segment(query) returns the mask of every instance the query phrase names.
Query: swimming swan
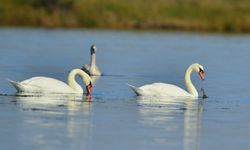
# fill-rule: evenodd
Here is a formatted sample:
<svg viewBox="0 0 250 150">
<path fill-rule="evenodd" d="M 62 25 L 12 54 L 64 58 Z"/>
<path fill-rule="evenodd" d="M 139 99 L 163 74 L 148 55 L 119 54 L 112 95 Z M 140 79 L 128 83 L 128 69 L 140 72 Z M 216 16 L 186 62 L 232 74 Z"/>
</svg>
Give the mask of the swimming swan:
<svg viewBox="0 0 250 150">
<path fill-rule="evenodd" d="M 191 75 L 192 71 L 198 73 L 201 79 L 204 80 L 204 71 L 203 66 L 197 63 L 190 65 L 186 71 L 185 76 L 185 82 L 187 89 L 187 91 L 177 86 L 171 84 L 161 83 L 156 83 L 145 85 L 140 87 L 136 87 L 128 84 L 129 88 L 130 86 L 134 92 L 139 96 L 158 96 L 183 97 L 192 97 L 196 98 L 198 97 L 198 93 L 191 80 Z"/>
<path fill-rule="evenodd" d="M 96 76 L 100 76 L 101 75 L 101 71 L 99 69 L 96 64 L 96 46 L 94 45 L 92 45 L 90 49 L 91 54 L 90 63 L 91 64 L 87 64 L 82 67 L 82 70 L 89 74 L 90 75 Z"/>
<path fill-rule="evenodd" d="M 92 81 L 88 74 L 83 71 L 80 69 L 74 69 L 69 73 L 68 78 L 68 84 L 65 83 L 59 80 L 47 77 L 39 76 L 40 77 L 35 77 L 25 80 L 21 82 L 17 82 L 12 80 L 8 80 L 17 90 L 20 93 L 77 93 L 82 94 L 83 92 L 83 90 L 81 86 L 76 82 L 75 78 L 78 74 L 82 79 L 83 81 L 86 86 L 86 95 L 90 97 L 92 85 Z"/>
</svg>

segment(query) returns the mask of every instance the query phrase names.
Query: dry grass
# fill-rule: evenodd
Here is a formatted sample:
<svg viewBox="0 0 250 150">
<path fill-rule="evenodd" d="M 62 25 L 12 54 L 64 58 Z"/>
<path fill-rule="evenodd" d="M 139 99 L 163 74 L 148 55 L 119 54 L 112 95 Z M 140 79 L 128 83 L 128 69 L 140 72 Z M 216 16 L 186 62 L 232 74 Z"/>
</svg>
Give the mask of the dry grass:
<svg viewBox="0 0 250 150">
<path fill-rule="evenodd" d="M 175 30 L 198 31 L 221 32 L 237 32 L 241 33 L 246 32 L 250 32 L 250 0 L 167 0 L 156 0 L 152 1 L 148 0 L 96 0 L 1 0 L 0 7 L 0 25 L 5 26 L 32 26 L 55 27 L 72 27 L 95 28 L 128 29 L 154 29 Z"/>
</svg>

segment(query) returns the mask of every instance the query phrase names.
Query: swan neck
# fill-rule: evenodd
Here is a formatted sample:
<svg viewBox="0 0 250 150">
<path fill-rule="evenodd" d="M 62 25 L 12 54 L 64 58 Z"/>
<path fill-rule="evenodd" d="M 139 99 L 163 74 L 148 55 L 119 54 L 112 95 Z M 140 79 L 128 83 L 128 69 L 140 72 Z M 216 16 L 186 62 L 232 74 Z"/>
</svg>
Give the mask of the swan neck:
<svg viewBox="0 0 250 150">
<path fill-rule="evenodd" d="M 73 70 L 69 73 L 68 78 L 68 85 L 77 92 L 82 93 L 83 93 L 83 90 L 81 86 L 77 83 L 75 78 L 76 78 L 77 75 L 79 75 L 79 71 L 77 70 Z"/>
<path fill-rule="evenodd" d="M 85 85 L 86 86 L 90 84 L 91 82 L 92 84 L 92 80 L 89 75 L 80 69 L 74 69 L 69 73 L 68 78 L 68 85 L 72 88 L 77 92 L 79 93 L 83 93 L 83 90 L 81 86 L 77 83 L 75 79 L 78 74 L 82 79 L 82 80 Z"/>
<path fill-rule="evenodd" d="M 93 53 L 92 52 L 90 62 L 90 66 L 95 66 L 96 64 L 96 55 L 97 54 Z"/>
<path fill-rule="evenodd" d="M 198 93 L 191 80 L 191 76 L 193 69 L 192 65 L 186 70 L 185 77 L 185 82 L 187 90 L 192 96 L 197 97 L 198 97 Z"/>
</svg>

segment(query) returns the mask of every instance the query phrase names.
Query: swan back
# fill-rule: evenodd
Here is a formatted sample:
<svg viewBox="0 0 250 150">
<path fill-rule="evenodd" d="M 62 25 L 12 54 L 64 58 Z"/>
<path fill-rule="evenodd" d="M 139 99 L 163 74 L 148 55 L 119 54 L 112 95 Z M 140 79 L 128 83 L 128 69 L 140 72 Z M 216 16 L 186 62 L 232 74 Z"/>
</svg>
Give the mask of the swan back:
<svg viewBox="0 0 250 150">
<path fill-rule="evenodd" d="M 159 83 L 154 83 L 152 84 L 148 84 L 140 87 L 136 87 L 131 85 L 129 85 L 135 92 L 138 96 L 158 96 L 175 97 L 177 96 L 180 97 L 192 96 L 189 93 L 182 89 L 177 86 L 171 84 Z"/>
<path fill-rule="evenodd" d="M 10 80 L 9 81 L 17 90 L 18 92 L 31 93 L 76 93 L 76 91 L 75 91 L 62 81 L 47 77 L 39 76 L 40 77 L 35 77 L 25 80 L 21 82 L 18 82 Z"/>
<path fill-rule="evenodd" d="M 172 84 L 160 83 L 155 83 L 151 84 L 145 85 L 139 88 L 142 92 L 143 90 L 143 95 L 147 95 L 164 96 L 174 97 L 177 96 L 191 96 L 190 94 L 181 88 L 177 86 Z"/>
</svg>

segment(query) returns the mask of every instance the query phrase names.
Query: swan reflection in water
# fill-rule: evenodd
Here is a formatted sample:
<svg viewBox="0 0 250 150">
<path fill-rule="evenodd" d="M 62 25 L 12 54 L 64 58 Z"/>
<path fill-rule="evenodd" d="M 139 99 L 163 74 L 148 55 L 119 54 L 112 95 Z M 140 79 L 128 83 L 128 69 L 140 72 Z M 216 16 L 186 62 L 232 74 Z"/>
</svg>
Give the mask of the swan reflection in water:
<svg viewBox="0 0 250 150">
<path fill-rule="evenodd" d="M 199 150 L 200 148 L 200 143 L 202 124 L 202 123 L 203 103 L 204 99 L 199 99 L 195 101 L 189 100 L 188 99 L 185 103 L 186 111 L 184 111 L 184 146 L 185 150 Z"/>
<path fill-rule="evenodd" d="M 17 96 L 15 102 L 21 109 L 20 113 L 23 117 L 22 121 L 20 121 L 17 130 L 19 134 L 17 136 L 21 136 L 22 142 L 26 143 L 30 143 L 41 146 L 45 149 L 52 149 L 59 146 L 64 145 L 66 149 L 77 149 L 80 147 L 84 147 L 88 146 L 88 142 L 89 136 L 91 120 L 89 120 L 89 115 L 91 112 L 91 102 L 90 97 L 86 97 L 85 95 L 73 94 L 62 94 L 58 95 L 52 94 L 54 95 L 48 95 L 28 97 L 22 96 L 23 97 Z M 69 141 L 75 138 L 75 142 L 70 142 L 66 145 L 64 144 L 62 139 Z"/>
<path fill-rule="evenodd" d="M 145 97 L 139 96 L 141 97 L 137 97 L 137 102 L 139 106 L 139 114 L 141 117 L 140 123 L 148 128 L 159 129 L 164 130 L 162 131 L 166 133 L 157 134 L 153 134 L 152 138 L 154 143 L 159 144 L 168 144 L 172 142 L 173 145 L 183 145 L 182 149 L 189 150 L 200 150 L 200 139 L 202 124 L 203 99 L 178 98 L 162 97 Z M 176 140 L 176 138 L 179 139 L 183 138 L 183 142 L 180 140 Z"/>
</svg>

